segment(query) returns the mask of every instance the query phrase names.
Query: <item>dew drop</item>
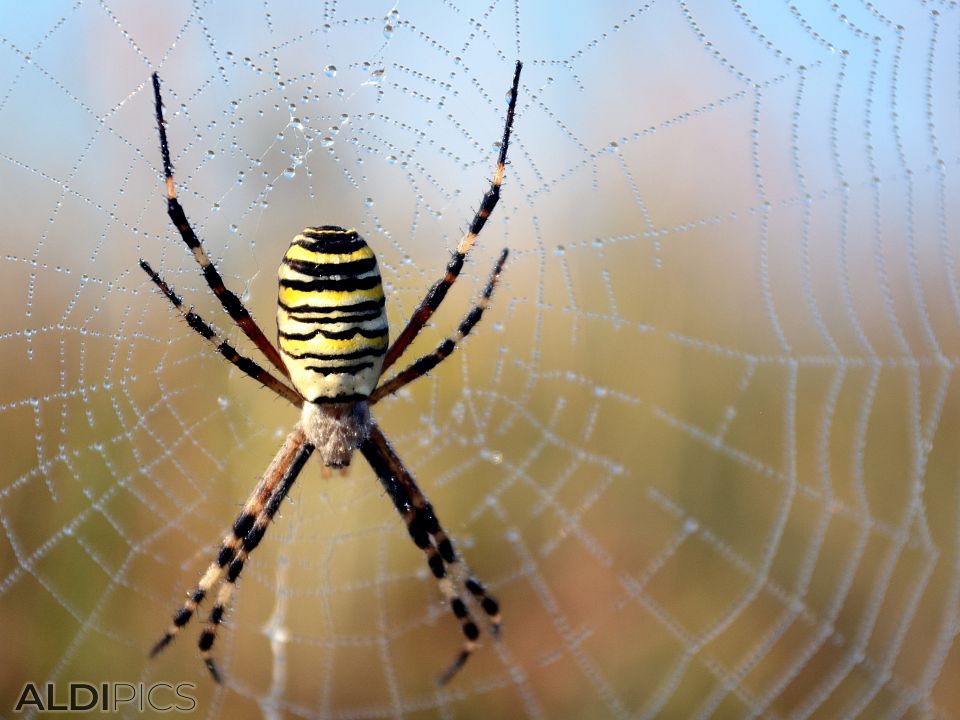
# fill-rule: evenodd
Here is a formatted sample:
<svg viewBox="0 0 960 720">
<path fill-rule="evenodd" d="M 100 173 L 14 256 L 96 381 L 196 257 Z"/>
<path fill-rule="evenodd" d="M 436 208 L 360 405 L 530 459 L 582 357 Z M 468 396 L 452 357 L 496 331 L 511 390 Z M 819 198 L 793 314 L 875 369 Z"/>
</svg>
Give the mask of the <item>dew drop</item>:
<svg viewBox="0 0 960 720">
<path fill-rule="evenodd" d="M 392 165 L 396 164 L 398 160 L 396 156 L 394 155 L 388 155 L 386 158 L 387 163 Z"/>
<path fill-rule="evenodd" d="M 276 626 L 272 627 L 269 627 L 266 634 L 268 638 L 271 642 L 282 643 L 288 642 L 290 637 L 289 629 L 284 626 Z"/>
<path fill-rule="evenodd" d="M 286 168 L 283 173 L 284 177 L 291 179 L 295 177 L 296 173 L 296 168 L 291 165 Z"/>
<path fill-rule="evenodd" d="M 615 153 L 619 152 L 619 144 L 615 141 L 611 141 L 607 147 L 607 152 Z"/>
<path fill-rule="evenodd" d="M 211 149 L 207 151 L 207 159 L 211 159 L 215 157 L 215 151 Z"/>
<path fill-rule="evenodd" d="M 329 77 L 335 77 L 337 73 L 337 69 L 335 65 L 329 64 L 324 67 L 324 74 Z"/>
<path fill-rule="evenodd" d="M 335 141 L 333 137 L 328 135 L 329 136 L 324 136 L 320 142 L 321 146 L 325 147 L 329 147 L 333 146 Z"/>
<path fill-rule="evenodd" d="M 394 29 L 392 25 L 388 24 L 384 25 L 383 34 L 385 38 L 390 39 L 392 36 Z"/>
<path fill-rule="evenodd" d="M 364 205 L 369 208 L 374 206 L 374 202 L 373 198 L 369 197 L 367 197 L 364 201 Z"/>
<path fill-rule="evenodd" d="M 498 451 L 483 448 L 480 452 L 481 457 L 493 464 L 498 465 L 503 462 L 503 454 Z"/>
</svg>

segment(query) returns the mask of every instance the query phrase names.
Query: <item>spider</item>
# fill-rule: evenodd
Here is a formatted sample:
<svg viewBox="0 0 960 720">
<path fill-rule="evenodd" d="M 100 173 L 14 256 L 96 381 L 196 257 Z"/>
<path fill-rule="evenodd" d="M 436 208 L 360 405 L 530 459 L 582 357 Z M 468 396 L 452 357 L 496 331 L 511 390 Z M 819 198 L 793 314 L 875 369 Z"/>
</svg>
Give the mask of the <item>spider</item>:
<svg viewBox="0 0 960 720">
<path fill-rule="evenodd" d="M 357 449 L 371 466 L 405 523 L 414 544 L 424 553 L 429 567 L 465 636 L 461 650 L 437 680 L 444 685 L 461 669 L 475 649 L 480 630 L 467 603 L 482 610 L 492 636 L 498 633 L 501 622 L 499 604 L 463 565 L 430 504 L 372 416 L 369 407 L 432 370 L 449 355 L 478 322 L 487 306 L 507 258 L 507 249 L 502 250 L 479 300 L 472 306 L 453 335 L 389 379 L 381 382 L 384 372 L 398 360 L 431 317 L 461 272 L 466 256 L 499 200 L 518 92 L 522 63 L 516 62 L 496 170 L 474 218 L 448 262 L 444 276 L 432 285 L 395 341 L 388 345 L 388 326 L 381 278 L 373 251 L 355 230 L 329 225 L 306 228 L 292 240 L 279 268 L 278 345 L 273 346 L 237 296 L 228 290 L 187 219 L 177 196 L 163 113 L 159 76 L 152 74 L 155 110 L 165 179 L 168 214 L 226 312 L 279 373 L 280 377 L 235 349 L 183 301 L 144 259 L 139 265 L 190 326 L 232 364 L 301 410 L 300 420 L 286 438 L 221 543 L 219 551 L 149 654 L 153 657 L 169 645 L 207 597 L 216 597 L 198 641 L 201 657 L 216 683 L 223 679 L 213 656 L 213 645 L 241 571 L 314 450 L 326 468 L 342 468 L 348 465 Z"/>
</svg>

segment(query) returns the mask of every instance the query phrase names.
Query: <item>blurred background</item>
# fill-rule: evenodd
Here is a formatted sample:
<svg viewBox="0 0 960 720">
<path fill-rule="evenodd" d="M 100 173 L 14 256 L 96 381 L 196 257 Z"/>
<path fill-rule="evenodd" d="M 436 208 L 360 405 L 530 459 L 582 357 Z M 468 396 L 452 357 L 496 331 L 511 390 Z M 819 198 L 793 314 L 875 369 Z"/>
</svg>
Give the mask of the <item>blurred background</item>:
<svg viewBox="0 0 960 720">
<path fill-rule="evenodd" d="M 564 4 L 545 2 L 106 2 L 0 5 L 0 280 L 5 304 L 0 323 L 2 469 L 0 473 L 0 714 L 7 716 L 26 682 L 193 683 L 200 717 L 339 718 L 799 718 L 960 717 L 960 457 L 958 222 L 960 51 L 956 2 L 701 0 Z M 160 72 L 181 201 L 222 274 L 273 337 L 277 265 L 291 237 L 306 225 L 354 225 L 379 254 L 394 335 L 442 269 L 493 173 L 514 61 L 525 61 L 504 195 L 449 298 L 409 357 L 428 351 L 457 326 L 504 245 L 512 252 L 492 306 L 468 341 L 439 369 L 375 411 L 470 564 L 503 604 L 503 637 L 483 644 L 449 687 L 433 681 L 461 645 L 460 632 L 386 496 L 363 461 L 329 478 L 312 459 L 245 571 L 217 645 L 225 686 L 212 683 L 196 652 L 197 621 L 155 662 L 146 658 L 298 414 L 229 366 L 191 331 L 136 266 L 144 257 L 188 303 L 252 355 L 209 291 L 166 214 L 149 76 Z"/>
</svg>

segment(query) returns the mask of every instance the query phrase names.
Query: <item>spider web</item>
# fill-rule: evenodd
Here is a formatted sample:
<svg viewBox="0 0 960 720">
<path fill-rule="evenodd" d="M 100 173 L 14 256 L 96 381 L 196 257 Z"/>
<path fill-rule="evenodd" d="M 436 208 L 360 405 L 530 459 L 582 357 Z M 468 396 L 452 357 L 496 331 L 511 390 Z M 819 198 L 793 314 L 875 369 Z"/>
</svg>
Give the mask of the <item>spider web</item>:
<svg viewBox="0 0 960 720">
<path fill-rule="evenodd" d="M 8 713 L 25 682 L 193 682 L 201 717 L 698 717 L 960 717 L 960 489 L 958 363 L 957 183 L 960 178 L 960 16 L 955 2 L 669 0 L 629 3 L 364 3 L 88 2 L 6 4 L 0 29 L 0 164 L 3 219 L 0 422 L 4 443 L 0 496 L 0 594 L 5 644 L 0 713 Z M 492 174 L 514 59 L 526 61 L 504 196 L 468 261 L 465 274 L 416 347 L 425 352 L 455 328 L 504 244 L 512 254 L 488 315 L 450 361 L 375 410 L 469 562 L 505 607 L 502 639 L 484 642 L 456 681 L 440 689 L 432 681 L 457 650 L 461 636 L 387 498 L 359 458 L 346 476 L 325 477 L 311 461 L 247 568 L 216 648 L 227 684 L 215 687 L 196 656 L 196 622 L 153 663 L 146 656 L 296 417 L 296 412 L 226 365 L 182 322 L 136 267 L 148 259 L 195 309 L 243 347 L 166 218 L 148 77 L 161 72 L 181 200 L 221 272 L 272 336 L 277 264 L 291 236 L 306 224 L 356 226 L 379 253 L 394 334 L 440 271 Z"/>
</svg>

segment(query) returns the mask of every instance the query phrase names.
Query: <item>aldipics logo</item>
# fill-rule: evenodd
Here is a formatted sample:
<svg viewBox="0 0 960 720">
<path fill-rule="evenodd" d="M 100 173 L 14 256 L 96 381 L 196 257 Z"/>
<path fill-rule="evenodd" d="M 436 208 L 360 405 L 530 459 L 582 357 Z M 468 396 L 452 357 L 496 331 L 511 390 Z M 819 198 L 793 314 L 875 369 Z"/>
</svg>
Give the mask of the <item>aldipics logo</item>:
<svg viewBox="0 0 960 720">
<path fill-rule="evenodd" d="M 117 682 L 96 684 L 83 682 L 72 682 L 59 686 L 53 683 L 38 684 L 30 682 L 24 686 L 13 710 L 17 712 L 33 711 L 46 712 L 107 712 L 114 713 L 123 711 L 192 712 L 198 705 L 191 692 L 197 687 L 192 683 L 177 683 L 157 682 L 153 684 Z"/>
</svg>

